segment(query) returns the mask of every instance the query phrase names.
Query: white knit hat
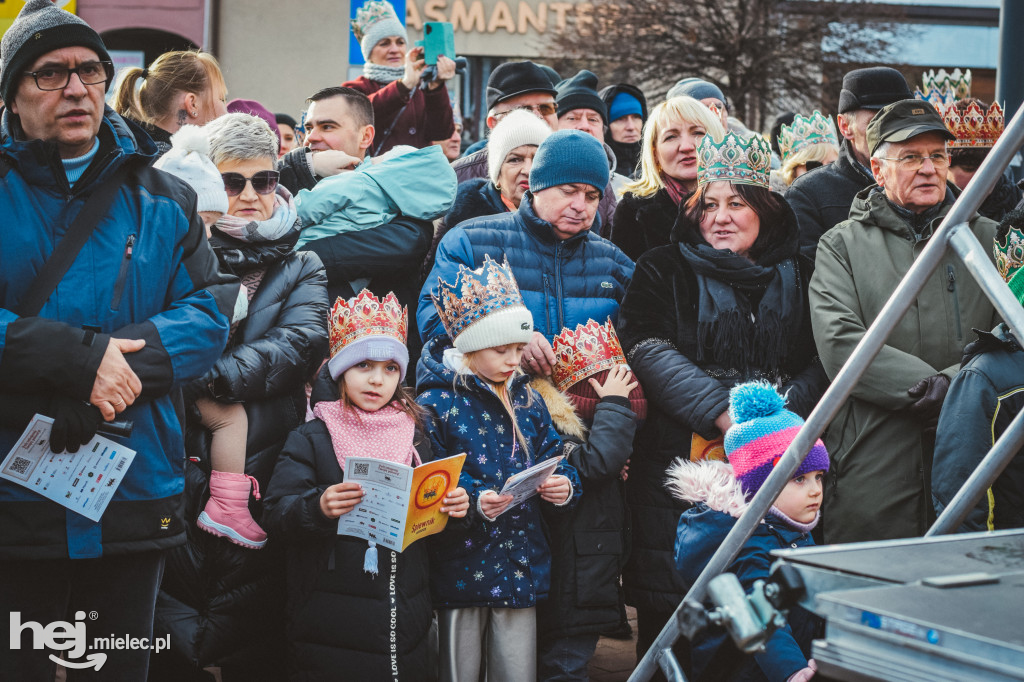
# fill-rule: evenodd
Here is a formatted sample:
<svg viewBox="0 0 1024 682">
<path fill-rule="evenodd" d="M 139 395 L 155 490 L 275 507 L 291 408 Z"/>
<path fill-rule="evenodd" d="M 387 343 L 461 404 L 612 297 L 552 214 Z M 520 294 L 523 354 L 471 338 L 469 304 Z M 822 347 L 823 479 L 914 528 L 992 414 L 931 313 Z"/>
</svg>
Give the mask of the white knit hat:
<svg viewBox="0 0 1024 682">
<path fill-rule="evenodd" d="M 492 130 L 488 143 L 488 176 L 493 184 L 497 186 L 500 170 L 509 152 L 520 146 L 527 145 L 539 146 L 552 132 L 547 123 L 528 110 L 513 110 L 502 118 Z"/>
<path fill-rule="evenodd" d="M 172 135 L 171 140 L 172 148 L 155 162 L 154 167 L 174 175 L 189 184 L 198 194 L 197 212 L 210 211 L 228 213 L 228 199 L 220 173 L 209 157 L 209 139 L 203 128 L 193 125 L 185 125 Z"/>
</svg>

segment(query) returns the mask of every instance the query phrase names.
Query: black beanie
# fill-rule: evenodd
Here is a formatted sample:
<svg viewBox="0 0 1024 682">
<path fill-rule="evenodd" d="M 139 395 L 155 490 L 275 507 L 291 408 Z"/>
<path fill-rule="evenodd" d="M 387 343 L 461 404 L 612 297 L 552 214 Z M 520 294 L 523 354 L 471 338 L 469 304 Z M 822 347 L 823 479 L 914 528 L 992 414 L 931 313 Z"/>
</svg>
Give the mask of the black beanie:
<svg viewBox="0 0 1024 682">
<path fill-rule="evenodd" d="M 598 77 L 588 70 L 582 70 L 573 76 L 560 82 L 557 86 L 556 102 L 559 117 L 570 111 L 577 109 L 591 109 L 599 113 L 605 125 L 608 124 L 607 106 L 597 92 Z"/>
<path fill-rule="evenodd" d="M 9 103 L 24 72 L 41 56 L 51 51 L 66 47 L 79 46 L 89 48 L 96 52 L 100 61 L 112 61 L 98 33 L 78 17 L 57 7 L 51 0 L 29 0 L 0 40 L 0 98 Z M 104 88 L 109 89 L 110 80 Z"/>
<path fill-rule="evenodd" d="M 848 72 L 844 77 L 838 105 L 838 113 L 845 113 L 861 109 L 879 110 L 890 104 L 901 100 L 912 99 L 913 95 L 903 75 L 895 69 L 888 67 L 869 67 Z"/>
</svg>

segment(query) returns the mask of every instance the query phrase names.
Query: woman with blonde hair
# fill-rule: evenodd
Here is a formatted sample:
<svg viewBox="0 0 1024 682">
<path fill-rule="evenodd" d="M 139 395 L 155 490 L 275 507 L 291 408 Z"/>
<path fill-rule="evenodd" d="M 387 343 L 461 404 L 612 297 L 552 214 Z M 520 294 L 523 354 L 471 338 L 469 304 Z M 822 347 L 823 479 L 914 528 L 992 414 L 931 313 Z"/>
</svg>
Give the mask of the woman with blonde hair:
<svg viewBox="0 0 1024 682">
<path fill-rule="evenodd" d="M 778 141 L 782 163 L 778 173 L 787 189 L 796 178 L 811 170 L 831 163 L 837 159 L 839 154 L 839 144 L 832 116 L 825 117 L 817 110 L 809 117 L 796 115 L 791 125 L 781 125 Z"/>
<path fill-rule="evenodd" d="M 117 86 L 113 107 L 120 115 L 140 123 L 156 142 L 161 154 L 170 150 L 170 136 L 185 124 L 203 125 L 227 113 L 226 99 L 227 89 L 219 64 L 213 54 L 197 51 L 173 51 L 162 54 L 147 68 L 132 67 L 125 70 Z"/>
<path fill-rule="evenodd" d="M 697 147 L 704 135 L 709 134 L 717 141 L 723 138 L 725 131 L 719 119 L 707 106 L 688 96 L 672 97 L 654 108 L 644 126 L 640 178 L 626 185 L 613 217 L 610 240 L 635 261 L 644 253 L 652 248 L 670 243 L 670 236 L 681 207 L 697 187 Z"/>
</svg>

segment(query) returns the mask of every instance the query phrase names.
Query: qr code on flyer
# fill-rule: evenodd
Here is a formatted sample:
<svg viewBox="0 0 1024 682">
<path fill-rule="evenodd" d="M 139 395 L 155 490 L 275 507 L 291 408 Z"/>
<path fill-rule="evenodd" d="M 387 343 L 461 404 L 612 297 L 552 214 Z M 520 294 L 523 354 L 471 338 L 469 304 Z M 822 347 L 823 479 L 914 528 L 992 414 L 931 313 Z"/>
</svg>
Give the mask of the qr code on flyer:
<svg viewBox="0 0 1024 682">
<path fill-rule="evenodd" d="M 369 463 L 353 462 L 353 476 L 367 476 L 369 473 Z"/>
<path fill-rule="evenodd" d="M 23 480 L 27 480 L 30 476 L 35 466 L 36 462 L 30 459 L 18 456 L 14 456 L 7 464 L 5 468 L 5 473 Z"/>
</svg>

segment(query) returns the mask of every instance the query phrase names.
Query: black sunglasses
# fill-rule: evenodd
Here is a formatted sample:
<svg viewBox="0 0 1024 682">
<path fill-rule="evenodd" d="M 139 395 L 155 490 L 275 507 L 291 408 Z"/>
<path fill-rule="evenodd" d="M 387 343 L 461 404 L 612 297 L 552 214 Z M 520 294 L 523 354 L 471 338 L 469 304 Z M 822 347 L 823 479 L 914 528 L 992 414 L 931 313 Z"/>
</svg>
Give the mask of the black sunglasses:
<svg viewBox="0 0 1024 682">
<path fill-rule="evenodd" d="M 254 190 L 261 195 L 272 194 L 278 186 L 280 173 L 275 170 L 264 170 L 256 173 L 248 178 L 238 172 L 226 172 L 221 174 L 227 196 L 234 197 L 240 195 L 244 190 L 247 182 L 251 183 Z"/>
</svg>

